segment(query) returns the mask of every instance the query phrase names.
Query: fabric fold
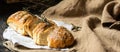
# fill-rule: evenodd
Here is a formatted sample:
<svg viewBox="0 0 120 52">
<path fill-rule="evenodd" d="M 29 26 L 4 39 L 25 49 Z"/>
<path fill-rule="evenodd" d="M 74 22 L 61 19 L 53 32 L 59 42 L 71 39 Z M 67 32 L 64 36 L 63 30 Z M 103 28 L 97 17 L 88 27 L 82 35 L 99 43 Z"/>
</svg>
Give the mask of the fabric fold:
<svg viewBox="0 0 120 52">
<path fill-rule="evenodd" d="M 78 35 L 80 35 L 79 39 L 80 43 L 79 48 L 79 52 L 106 52 L 102 44 L 101 40 L 97 37 L 95 31 L 94 33 L 94 29 L 100 24 L 100 19 L 96 18 L 98 17 L 92 16 L 88 16 L 83 23 L 81 31 L 81 34 Z"/>
<path fill-rule="evenodd" d="M 102 15 L 102 20 L 101 18 L 102 24 L 104 27 L 108 27 L 112 29 L 115 29 L 120 30 L 120 25 L 118 21 L 120 21 L 120 2 L 116 1 L 111 1 L 113 2 L 110 2 L 107 4 L 106 5 L 104 8 Z"/>
</svg>

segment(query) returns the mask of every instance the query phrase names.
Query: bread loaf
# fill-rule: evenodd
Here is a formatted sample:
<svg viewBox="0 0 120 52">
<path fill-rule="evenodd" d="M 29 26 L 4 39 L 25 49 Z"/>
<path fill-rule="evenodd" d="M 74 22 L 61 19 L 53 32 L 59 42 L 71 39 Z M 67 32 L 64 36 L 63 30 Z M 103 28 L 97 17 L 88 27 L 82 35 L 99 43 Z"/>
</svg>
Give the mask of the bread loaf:
<svg viewBox="0 0 120 52">
<path fill-rule="evenodd" d="M 7 24 L 17 32 L 25 36 L 26 35 L 30 36 L 38 46 L 39 45 L 47 46 L 47 45 L 54 48 L 62 48 L 67 47 L 73 44 L 74 40 L 74 38 L 70 32 L 65 28 L 60 26 L 60 27 L 55 24 L 52 20 L 44 18 L 39 18 L 33 15 L 26 11 L 19 11 L 15 13 L 10 16 L 7 21 Z"/>
</svg>

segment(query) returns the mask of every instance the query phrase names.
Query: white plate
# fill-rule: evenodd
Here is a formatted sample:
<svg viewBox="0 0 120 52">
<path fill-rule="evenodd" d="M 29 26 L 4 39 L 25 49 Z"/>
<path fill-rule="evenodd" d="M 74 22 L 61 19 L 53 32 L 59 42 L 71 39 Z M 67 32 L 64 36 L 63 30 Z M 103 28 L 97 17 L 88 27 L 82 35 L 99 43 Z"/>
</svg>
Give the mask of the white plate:
<svg viewBox="0 0 120 52">
<path fill-rule="evenodd" d="M 52 49 L 47 46 L 39 46 L 34 43 L 33 39 L 29 37 L 23 36 L 22 35 L 18 33 L 14 30 L 12 28 L 8 27 L 8 29 L 7 27 L 3 33 L 3 38 L 6 39 L 7 39 L 13 42 L 13 44 L 17 44 L 16 43 L 25 47 L 30 48 L 37 48 L 48 49 Z M 67 24 L 61 21 L 57 21 L 53 20 L 58 26 L 64 26 L 65 27 L 69 30 L 71 30 L 73 26 L 69 24 Z M 62 50 L 68 50 L 68 48 L 63 48 L 65 49 L 59 49 Z"/>
</svg>

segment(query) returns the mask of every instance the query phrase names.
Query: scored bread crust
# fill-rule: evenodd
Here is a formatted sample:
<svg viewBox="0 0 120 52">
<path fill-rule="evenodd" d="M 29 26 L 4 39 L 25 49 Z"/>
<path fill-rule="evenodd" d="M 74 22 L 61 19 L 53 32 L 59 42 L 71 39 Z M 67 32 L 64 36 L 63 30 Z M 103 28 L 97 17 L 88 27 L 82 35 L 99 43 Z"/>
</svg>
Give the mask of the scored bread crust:
<svg viewBox="0 0 120 52">
<path fill-rule="evenodd" d="M 30 22 L 31 21 L 28 21 L 28 18 L 29 20 L 32 19 L 33 17 L 29 14 L 27 13 L 29 12 L 23 11 L 19 11 L 13 14 L 8 18 L 7 23 L 8 25 L 19 33 L 23 35 L 27 35 L 27 34 L 24 28 L 24 25 Z M 28 22 L 27 22 L 26 22 L 27 19 Z"/>
<path fill-rule="evenodd" d="M 47 36 L 51 33 L 49 32 L 52 32 L 57 25 L 53 22 L 50 20 L 49 19 L 50 25 L 47 25 L 47 23 L 40 23 L 36 26 L 32 32 L 33 32 L 33 39 L 37 45 L 47 45 L 48 44 L 47 40 Z"/>
<path fill-rule="evenodd" d="M 15 13 L 10 16 L 7 21 L 7 24 L 16 31 L 21 34 L 25 36 L 27 35 L 31 37 L 37 45 L 41 45 L 45 46 L 43 45 L 47 46 L 47 45 L 54 48 L 62 48 L 67 47 L 73 44 L 74 40 L 74 37 L 72 35 L 65 27 L 59 26 L 56 25 L 55 22 L 51 21 L 53 20 L 47 19 L 47 22 L 44 22 L 37 17 L 33 15 L 26 11 L 19 11 Z"/>
<path fill-rule="evenodd" d="M 74 38 L 70 32 L 65 28 L 61 26 L 60 26 L 56 28 L 55 27 L 54 31 L 51 32 L 49 36 L 48 34 L 47 40 L 48 42 L 48 46 L 54 48 L 62 48 L 67 47 L 73 44 L 74 40 Z"/>
<path fill-rule="evenodd" d="M 8 25 L 19 33 L 23 35 L 28 35 L 32 36 L 31 30 L 35 27 L 36 23 L 35 25 L 35 22 L 39 21 L 39 18 L 36 17 L 29 13 L 30 12 L 24 11 L 19 11 L 13 14 L 7 19 L 7 23 Z"/>
</svg>

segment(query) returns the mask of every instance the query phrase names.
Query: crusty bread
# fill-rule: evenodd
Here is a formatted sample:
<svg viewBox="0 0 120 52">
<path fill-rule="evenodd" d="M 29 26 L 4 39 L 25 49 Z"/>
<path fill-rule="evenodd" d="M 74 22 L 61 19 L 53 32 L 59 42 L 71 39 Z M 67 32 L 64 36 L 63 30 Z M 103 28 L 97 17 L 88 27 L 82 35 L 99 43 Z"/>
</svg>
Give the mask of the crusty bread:
<svg viewBox="0 0 120 52">
<path fill-rule="evenodd" d="M 13 14 L 8 18 L 7 23 L 8 25 L 19 33 L 23 35 L 28 35 L 28 33 L 31 37 L 32 36 L 30 32 L 28 32 L 31 30 L 35 27 L 35 22 L 38 22 L 40 20 L 38 18 L 30 14 L 29 12 L 25 11 L 19 11 Z M 26 30 L 30 30 L 28 31 L 26 31 Z"/>
<path fill-rule="evenodd" d="M 33 33 L 33 39 L 37 45 L 47 45 L 48 41 L 47 43 L 47 37 L 50 33 L 51 32 L 53 31 L 56 26 L 56 24 L 55 23 L 51 21 L 50 24 L 50 25 L 45 24 L 47 23 L 40 23 L 34 28 Z"/>
<path fill-rule="evenodd" d="M 54 31 L 51 32 L 49 36 L 48 34 L 47 40 L 48 42 L 48 46 L 52 47 L 53 48 L 62 48 L 67 47 L 72 45 L 74 41 L 74 38 L 70 32 L 65 28 L 61 26 L 56 28 L 55 27 Z"/>
<path fill-rule="evenodd" d="M 27 23 L 26 20 L 33 18 L 32 16 L 25 11 L 19 11 L 15 13 L 10 16 L 7 21 L 7 24 L 19 33 L 23 35 L 27 35 L 27 34 L 24 28 L 24 24 Z"/>
<path fill-rule="evenodd" d="M 8 25 L 19 33 L 25 36 L 26 35 L 31 36 L 29 37 L 33 38 L 34 42 L 38 45 L 44 45 L 48 46 L 47 45 L 54 48 L 62 48 L 67 47 L 73 44 L 74 40 L 74 39 L 72 35 L 66 28 L 62 27 L 58 27 L 52 20 L 44 18 L 41 18 L 41 19 L 33 15 L 26 11 L 19 11 L 13 14 L 8 18 L 7 23 Z"/>
</svg>

